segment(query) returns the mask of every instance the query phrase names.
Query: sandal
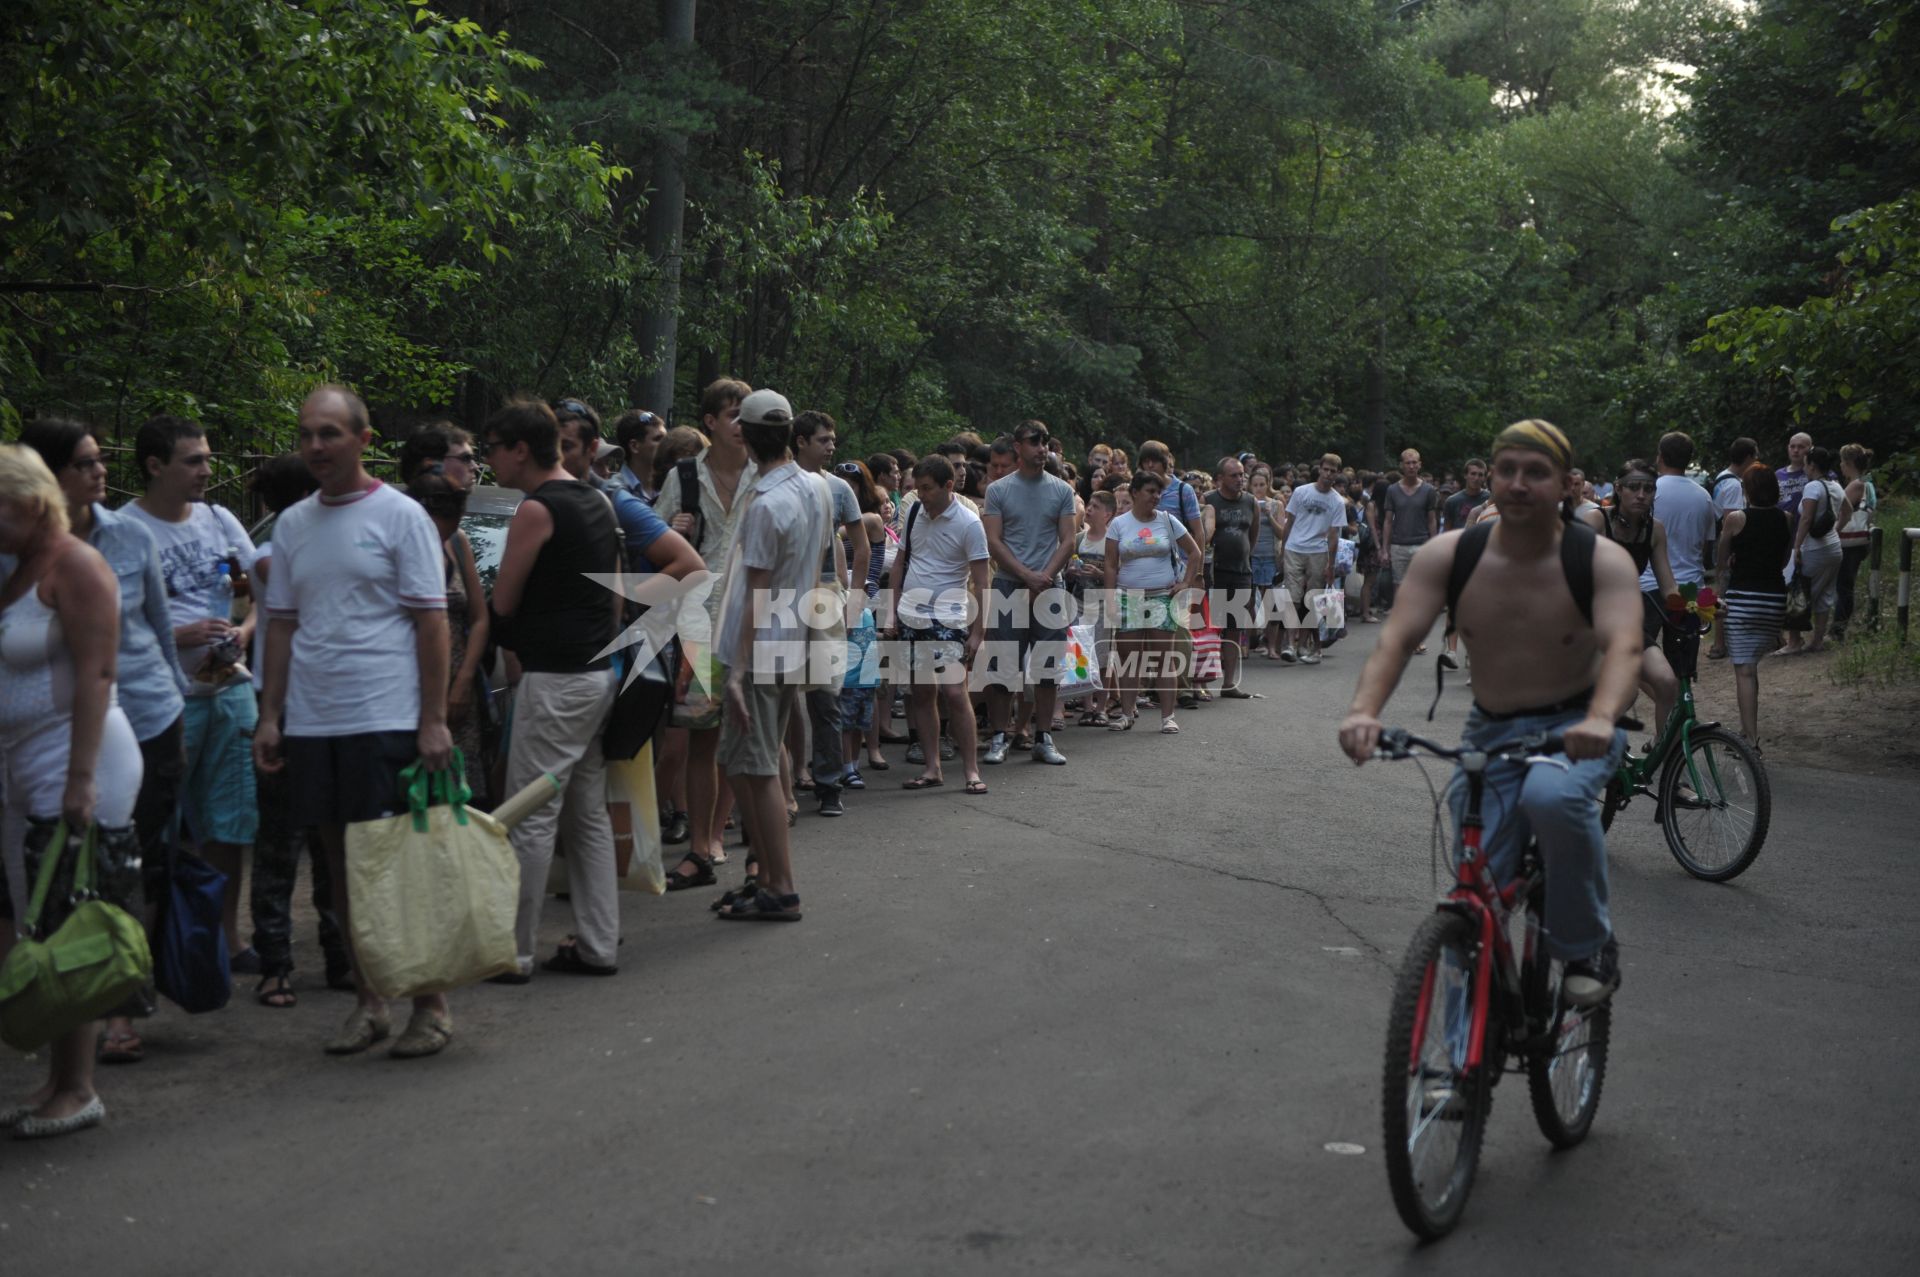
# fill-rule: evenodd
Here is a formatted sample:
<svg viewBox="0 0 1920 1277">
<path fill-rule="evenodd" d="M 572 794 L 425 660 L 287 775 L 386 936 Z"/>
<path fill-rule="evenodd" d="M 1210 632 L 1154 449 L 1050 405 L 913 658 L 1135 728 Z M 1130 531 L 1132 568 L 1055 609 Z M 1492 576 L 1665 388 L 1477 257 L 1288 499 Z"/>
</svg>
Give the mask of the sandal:
<svg viewBox="0 0 1920 1277">
<path fill-rule="evenodd" d="M 868 770 L 881 771 L 890 770 L 890 764 L 884 757 L 869 757 L 867 764 Z"/>
<path fill-rule="evenodd" d="M 704 854 L 690 851 L 683 856 L 676 868 L 666 876 L 666 891 L 670 892 L 713 884 L 717 881 L 712 860 Z M 692 874 L 684 874 L 679 871 L 689 864 L 693 865 L 696 872 Z"/>
<path fill-rule="evenodd" d="M 98 1062 L 112 1064 L 127 1064 L 141 1062 L 144 1058 L 144 1044 L 138 1034 L 129 1029 L 105 1034 L 101 1037 L 97 1050 Z"/>
<path fill-rule="evenodd" d="M 1181 729 L 1172 715 L 1164 718 L 1159 729 L 1160 734 L 1179 734 Z"/>
<path fill-rule="evenodd" d="M 915 791 L 944 786 L 944 778 L 923 776 L 902 783 L 902 789 Z"/>
<path fill-rule="evenodd" d="M 758 891 L 757 872 L 757 864 L 750 859 L 747 863 L 747 873 L 740 887 L 726 892 L 709 905 L 709 909 L 716 912 L 752 897 Z"/>
<path fill-rule="evenodd" d="M 1118 713 L 1111 716 L 1108 721 L 1108 730 L 1118 732 L 1131 730 L 1135 716 L 1124 713 Z"/>
<path fill-rule="evenodd" d="M 976 779 L 967 781 L 963 792 L 967 795 L 976 796 L 988 794 L 988 788 L 984 780 Z"/>
<path fill-rule="evenodd" d="M 453 1035 L 452 1019 L 445 1013 L 424 1009 L 415 1009 L 405 1030 L 388 1050 L 388 1056 L 399 1059 L 420 1058 L 437 1054 L 449 1044 Z"/>
<path fill-rule="evenodd" d="M 577 945 L 563 944 L 558 946 L 553 956 L 542 964 L 544 970 L 562 973 L 597 976 L 611 976 L 617 973 L 617 966 L 591 963 L 580 957 Z"/>
<path fill-rule="evenodd" d="M 261 1005 L 278 1009 L 291 1009 L 297 1005 L 297 998 L 285 974 L 263 975 L 256 987 L 256 999 Z"/>
<path fill-rule="evenodd" d="M 799 894 L 778 895 L 760 888 L 751 897 L 737 901 L 719 912 L 718 916 L 723 920 L 735 920 L 765 922 L 789 922 L 802 920 Z"/>
</svg>

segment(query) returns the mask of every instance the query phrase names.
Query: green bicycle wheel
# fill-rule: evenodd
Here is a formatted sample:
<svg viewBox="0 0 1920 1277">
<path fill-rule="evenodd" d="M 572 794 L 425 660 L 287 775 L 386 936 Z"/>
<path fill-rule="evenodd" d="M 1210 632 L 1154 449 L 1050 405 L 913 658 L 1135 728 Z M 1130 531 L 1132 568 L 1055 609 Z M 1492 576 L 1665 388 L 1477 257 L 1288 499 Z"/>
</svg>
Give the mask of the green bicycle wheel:
<svg viewBox="0 0 1920 1277">
<path fill-rule="evenodd" d="M 1670 852 L 1687 872 L 1705 881 L 1725 882 L 1745 871 L 1759 854 L 1769 830 L 1771 805 L 1770 783 L 1762 760 L 1743 738 L 1720 727 L 1693 729 L 1685 751 L 1675 749 L 1664 768 L 1659 789 L 1663 826 Z"/>
</svg>

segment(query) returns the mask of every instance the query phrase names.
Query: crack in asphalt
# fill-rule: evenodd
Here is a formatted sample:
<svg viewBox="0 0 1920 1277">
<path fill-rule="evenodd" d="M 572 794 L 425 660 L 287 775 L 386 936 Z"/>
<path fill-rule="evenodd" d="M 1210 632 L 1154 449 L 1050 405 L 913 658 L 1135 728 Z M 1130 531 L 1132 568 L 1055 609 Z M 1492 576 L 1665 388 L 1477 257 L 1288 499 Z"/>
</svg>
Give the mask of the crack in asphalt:
<svg viewBox="0 0 1920 1277">
<path fill-rule="evenodd" d="M 1337 912 L 1328 895 L 1305 886 L 1235 871 L 1221 866 L 1139 848 L 1120 846 L 1111 849 L 1133 857 L 1213 874 L 1236 881 L 1265 886 L 1306 896 L 1314 901 L 1328 918 L 1359 943 L 1368 959 L 1390 975 L 1396 971 L 1383 950 Z M 981 813 L 1037 832 L 1059 837 L 1060 832 L 1037 820 L 1024 819 L 1004 811 L 984 808 Z"/>
</svg>

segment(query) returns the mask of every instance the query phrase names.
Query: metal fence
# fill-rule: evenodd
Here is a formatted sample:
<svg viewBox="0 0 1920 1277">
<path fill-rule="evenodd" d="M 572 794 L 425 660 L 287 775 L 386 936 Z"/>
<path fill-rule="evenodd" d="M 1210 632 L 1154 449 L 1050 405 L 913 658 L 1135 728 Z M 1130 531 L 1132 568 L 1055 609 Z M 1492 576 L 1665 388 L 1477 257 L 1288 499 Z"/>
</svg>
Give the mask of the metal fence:
<svg viewBox="0 0 1920 1277">
<path fill-rule="evenodd" d="M 213 476 L 206 493 L 207 502 L 226 507 L 249 526 L 267 514 L 266 509 L 251 490 L 251 480 L 261 464 L 283 454 L 216 453 L 212 457 Z M 106 505 L 116 507 L 139 496 L 143 491 L 132 445 L 103 443 L 99 446 L 108 465 L 108 489 Z M 363 457 L 363 464 L 369 473 L 388 482 L 397 482 L 397 459 L 368 452 Z"/>
</svg>

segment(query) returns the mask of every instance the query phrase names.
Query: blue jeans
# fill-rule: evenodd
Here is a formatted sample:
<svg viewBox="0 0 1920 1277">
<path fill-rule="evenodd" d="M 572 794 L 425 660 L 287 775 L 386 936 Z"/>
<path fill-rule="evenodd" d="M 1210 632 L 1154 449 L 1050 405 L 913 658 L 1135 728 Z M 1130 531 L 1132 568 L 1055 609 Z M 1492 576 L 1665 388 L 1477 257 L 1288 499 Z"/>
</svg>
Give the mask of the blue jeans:
<svg viewBox="0 0 1920 1277">
<path fill-rule="evenodd" d="M 1518 872 L 1521 853 L 1529 839 L 1537 839 L 1545 872 L 1545 907 L 1542 928 L 1547 951 L 1554 957 L 1570 962 L 1594 956 L 1611 935 L 1604 837 L 1598 801 L 1626 749 L 1626 734 L 1618 730 L 1606 757 L 1569 764 L 1562 756 L 1545 763 L 1491 762 L 1487 767 L 1481 807 L 1483 826 L 1482 846 L 1496 881 L 1505 884 Z M 1502 720 L 1489 719 L 1476 707 L 1467 720 L 1462 743 L 1492 751 L 1529 735 L 1553 733 L 1576 724 L 1586 716 L 1583 710 Z M 1457 769 L 1446 794 L 1455 825 L 1454 855 L 1460 854 L 1459 827 L 1467 802 L 1467 780 Z"/>
</svg>

